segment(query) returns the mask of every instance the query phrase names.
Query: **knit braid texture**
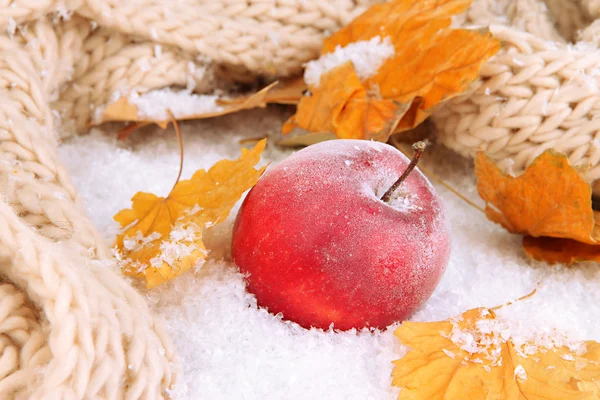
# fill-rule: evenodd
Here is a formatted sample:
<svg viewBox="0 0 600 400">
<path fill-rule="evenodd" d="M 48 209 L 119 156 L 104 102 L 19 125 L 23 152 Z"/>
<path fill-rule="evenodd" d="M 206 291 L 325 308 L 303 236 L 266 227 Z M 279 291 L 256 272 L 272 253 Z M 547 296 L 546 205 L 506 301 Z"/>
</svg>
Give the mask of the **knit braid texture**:
<svg viewBox="0 0 600 400">
<path fill-rule="evenodd" d="M 495 159 L 506 172 L 518 174 L 546 149 L 552 148 L 567 155 L 573 165 L 584 167 L 584 177 L 591 183 L 600 179 L 600 52 L 597 45 L 600 40 L 600 21 L 592 22 L 600 10 L 600 2 L 593 0 L 550 0 L 546 3 L 535 0 L 479 0 L 474 3 L 461 23 L 467 26 L 488 26 L 493 35 L 504 43 L 502 50 L 484 65 L 480 74 L 481 78 L 468 94 L 454 99 L 434 112 L 433 116 L 439 140 L 448 147 L 465 156 L 473 156 L 482 150 Z"/>
<path fill-rule="evenodd" d="M 0 399 L 167 399 L 180 371 L 173 346 L 141 294 L 117 271 L 110 249 L 88 218 L 56 151 L 60 139 L 88 129 L 103 105 L 120 96 L 171 86 L 206 92 L 224 80 L 239 81 L 290 76 L 301 72 L 303 63 L 318 55 L 323 38 L 346 24 L 378 0 L 127 0 L 0 0 L 0 191 L 3 198 L 0 207 Z M 440 142 L 468 157 L 483 149 L 510 171 L 520 172 L 542 151 L 550 147 L 567 154 L 572 163 L 588 167 L 584 175 L 591 182 L 600 179 L 600 49 L 599 0 L 476 0 L 465 16 L 456 19 L 456 24 L 471 27 L 487 26 L 505 44 L 500 53 L 484 65 L 480 79 L 468 93 L 435 110 L 433 117 Z"/>
<path fill-rule="evenodd" d="M 0 271 L 0 399 L 168 399 L 180 370 L 172 344 L 140 293 L 117 271 L 110 249 L 86 215 L 77 194 L 55 150 L 60 139 L 88 129 L 99 108 L 119 96 L 170 86 L 183 86 L 201 93 L 216 87 L 218 80 L 249 80 L 260 75 L 269 78 L 300 73 L 303 63 L 317 55 L 323 38 L 363 12 L 373 1 L 264 0 L 178 1 L 162 0 L 0 0 L 0 181 Z"/>
</svg>

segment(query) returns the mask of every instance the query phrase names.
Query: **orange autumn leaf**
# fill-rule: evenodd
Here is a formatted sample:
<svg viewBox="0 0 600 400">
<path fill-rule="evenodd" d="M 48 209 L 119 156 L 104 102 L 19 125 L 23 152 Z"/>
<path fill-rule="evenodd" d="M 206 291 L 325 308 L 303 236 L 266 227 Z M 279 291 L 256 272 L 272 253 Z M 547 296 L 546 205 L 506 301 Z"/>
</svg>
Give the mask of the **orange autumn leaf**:
<svg viewBox="0 0 600 400">
<path fill-rule="evenodd" d="M 583 243 L 596 244 L 595 221 L 592 206 L 592 191 L 590 186 L 569 162 L 566 156 L 547 149 L 533 161 L 522 175 L 515 177 L 503 173 L 490 158 L 482 153 L 478 154 L 475 161 L 475 172 L 477 177 L 479 194 L 486 203 L 486 214 L 489 219 L 500 224 L 510 232 L 528 235 L 535 237 L 549 237 L 571 239 Z"/>
<path fill-rule="evenodd" d="M 560 263 L 571 264 L 576 262 L 589 261 L 600 262 L 600 224 L 600 214 L 592 209 L 592 188 L 585 181 L 578 170 L 570 165 L 566 156 L 547 150 L 532 163 L 520 177 L 514 177 L 504 174 L 485 154 L 480 154 L 476 157 L 475 170 L 478 180 L 478 189 L 481 196 L 486 202 L 486 214 L 489 219 L 501 225 L 510 232 L 524 234 L 523 247 L 526 254 L 529 258 L 550 263 Z"/>
<path fill-rule="evenodd" d="M 492 309 L 479 308 L 470 310 L 457 317 L 439 322 L 404 322 L 394 333 L 410 350 L 404 357 L 396 361 L 392 374 L 394 386 L 401 387 L 398 400 L 460 400 L 464 399 L 541 400 L 598 400 L 600 376 L 600 344 L 590 341 L 576 343 L 557 333 L 550 335 L 540 333 L 526 338 L 512 336 L 510 324 L 498 319 Z"/>
<path fill-rule="evenodd" d="M 392 99 L 401 103 L 410 103 L 417 97 L 423 99 L 420 109 L 425 111 L 466 91 L 471 83 L 478 78 L 480 66 L 500 49 L 500 43 L 491 37 L 491 33 L 457 29 L 444 31 L 433 36 L 437 38 L 426 48 L 420 49 L 417 54 L 413 54 L 414 48 L 404 47 L 402 52 L 397 52 L 395 56 L 384 63 L 376 76 L 368 80 L 366 84 L 377 84 L 384 98 Z"/>
<path fill-rule="evenodd" d="M 386 140 L 392 133 L 412 129 L 426 119 L 434 106 L 466 91 L 470 84 L 478 77 L 480 66 L 500 49 L 500 42 L 492 38 L 489 32 L 450 28 L 452 16 L 465 10 L 470 5 L 470 0 L 441 0 L 433 2 L 408 0 L 396 0 L 391 2 L 373 6 L 347 26 L 325 41 L 321 52 L 322 56 L 335 50 L 359 42 L 375 38 L 390 39 L 395 51 L 391 57 L 385 60 L 374 75 L 361 81 L 354 70 L 354 64 L 335 67 L 322 75 L 316 87 L 310 87 L 310 96 L 302 98 L 298 106 L 297 114 L 284 125 L 284 134 L 297 127 L 313 132 L 332 132 L 341 138 L 351 138 Z"/>
<path fill-rule="evenodd" d="M 132 199 L 132 207 L 118 212 L 114 217 L 124 230 L 117 236 L 116 245 L 118 257 L 123 273 L 130 276 L 145 278 L 147 287 L 151 288 L 180 275 L 194 266 L 207 255 L 202 239 L 203 230 L 226 219 L 230 211 L 245 191 L 251 188 L 262 174 L 265 168 L 255 169 L 267 140 L 262 140 L 251 150 L 242 149 L 242 155 L 236 160 L 220 160 L 207 171 L 202 169 L 195 172 L 191 179 L 178 181 L 167 197 L 159 197 L 151 193 L 137 192 Z"/>
<path fill-rule="evenodd" d="M 341 111 L 349 99 L 358 92 L 365 91 L 353 69 L 351 63 L 346 63 L 330 71 L 324 75 L 321 90 L 313 92 L 311 96 L 302 97 L 299 104 L 297 112 L 290 120 L 284 124 L 283 129 L 284 133 L 289 133 L 299 121 L 306 121 L 306 129 L 310 131 L 334 131 L 333 120 Z"/>
<path fill-rule="evenodd" d="M 393 1 L 372 6 L 348 25 L 335 33 L 325 40 L 322 49 L 321 54 L 332 52 L 338 46 L 343 47 L 351 43 L 363 40 L 367 40 L 377 36 L 385 37 L 390 36 L 397 49 L 401 49 L 408 42 L 417 42 L 433 38 L 439 30 L 450 26 L 452 16 L 465 12 L 473 0 L 408 1 Z M 428 35 L 421 38 L 406 34 L 419 29 L 424 30 Z M 400 40 L 406 40 L 403 44 Z"/>
<path fill-rule="evenodd" d="M 325 73 L 322 78 L 322 84 L 312 95 L 301 98 L 296 115 L 283 126 L 283 132 L 288 133 L 298 124 L 302 124 L 303 128 L 315 132 L 335 132 L 339 138 L 355 138 L 376 137 L 385 133 L 386 128 L 394 130 L 389 124 L 399 107 L 391 101 L 382 99 L 376 94 L 368 94 L 365 88 L 357 76 L 351 63 L 347 62 Z"/>
<path fill-rule="evenodd" d="M 399 104 L 393 101 L 382 99 L 379 93 L 375 91 L 368 93 L 364 89 L 359 92 L 347 102 L 345 106 L 337 116 L 333 120 L 333 124 L 337 137 L 347 139 L 359 139 L 368 138 L 381 141 L 386 141 L 396 128 L 409 108 L 405 105 Z"/>
<path fill-rule="evenodd" d="M 551 264 L 558 263 L 571 264 L 577 262 L 591 261 L 600 262 L 600 245 L 594 245 L 583 243 L 569 239 L 565 239 L 545 237 L 537 237 L 525 236 L 523 239 L 523 248 L 527 256 L 532 259 L 539 261 L 544 261 Z"/>
</svg>

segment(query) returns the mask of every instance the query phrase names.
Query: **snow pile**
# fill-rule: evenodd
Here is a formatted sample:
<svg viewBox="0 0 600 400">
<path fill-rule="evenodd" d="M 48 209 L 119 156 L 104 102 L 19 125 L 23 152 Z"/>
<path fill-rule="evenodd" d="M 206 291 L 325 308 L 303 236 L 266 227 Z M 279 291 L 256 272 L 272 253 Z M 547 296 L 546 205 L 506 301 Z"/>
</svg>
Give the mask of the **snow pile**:
<svg viewBox="0 0 600 400">
<path fill-rule="evenodd" d="M 304 79 L 307 84 L 312 87 L 317 87 L 320 81 L 321 75 L 338 66 L 343 64 L 348 61 L 352 62 L 358 78 L 362 81 L 374 76 L 383 63 L 394 55 L 395 51 L 394 47 L 389 37 L 383 39 L 376 35 L 373 39 L 354 42 L 344 47 L 339 46 L 332 52 L 326 54 L 315 60 L 306 63 L 306 68 L 304 74 Z"/>
<path fill-rule="evenodd" d="M 157 256 L 150 259 L 150 263 L 153 267 L 160 268 L 165 263 L 169 265 L 172 269 L 176 269 L 180 266 L 184 259 L 193 255 L 193 253 L 198 252 L 205 256 L 208 254 L 206 250 L 197 246 L 196 242 L 202 238 L 202 231 L 195 223 L 184 223 L 179 221 L 174 224 L 173 230 L 170 233 L 169 240 L 162 241 L 160 245 L 160 252 Z M 196 263 L 196 268 L 198 268 L 203 264 L 204 260 L 200 258 Z"/>
<path fill-rule="evenodd" d="M 138 118 L 148 120 L 166 120 L 170 118 L 167 109 L 171 111 L 175 118 L 182 118 L 187 116 L 221 111 L 223 108 L 216 103 L 220 96 L 215 95 L 203 95 L 193 94 L 184 90 L 172 90 L 168 88 L 164 89 L 150 91 L 141 95 L 133 91 L 127 100 L 132 104 L 137 106 Z"/>
<path fill-rule="evenodd" d="M 125 236 L 123 239 L 123 247 L 125 251 L 123 254 L 116 245 L 112 250 L 117 260 L 119 268 L 141 272 L 145 271 L 148 265 L 139 261 L 136 256 L 128 257 L 135 254 L 149 254 L 156 253 L 156 255 L 148 260 L 150 266 L 157 268 L 161 268 L 166 264 L 175 272 L 181 268 L 182 264 L 187 258 L 196 254 L 204 257 L 209 253 L 197 244 L 202 238 L 202 230 L 195 224 L 180 218 L 175 223 L 168 237 L 162 238 L 161 234 L 157 232 L 153 232 L 145 237 L 139 229 L 134 236 Z M 201 258 L 195 262 L 195 268 L 200 268 L 205 260 Z"/>
<path fill-rule="evenodd" d="M 469 362 L 480 363 L 484 360 L 490 361 L 492 366 L 503 366 L 503 360 L 501 354 L 503 346 L 510 341 L 514 344 L 515 352 L 523 358 L 537 353 L 560 348 L 564 346 L 577 355 L 583 355 L 586 351 L 585 343 L 568 337 L 564 333 L 555 330 L 547 331 L 521 321 L 498 319 L 492 317 L 489 310 L 482 309 L 473 327 L 472 322 L 464 321 L 462 316 L 451 317 L 452 329 L 448 338 L 462 350 L 476 356 L 464 359 Z"/>
<path fill-rule="evenodd" d="M 228 221 L 207 231 L 205 243 L 210 252 L 209 260 L 198 272 L 191 271 L 169 283 L 149 291 L 147 297 L 164 318 L 182 361 L 184 374 L 177 389 L 178 399 L 308 399 L 396 399 L 397 390 L 391 387 L 392 362 L 407 352 L 393 336 L 394 326 L 383 332 L 354 332 L 336 333 L 302 329 L 256 307 L 254 296 L 245 291 L 243 278 L 228 258 L 234 209 Z M 595 264 L 573 266 L 569 268 L 528 262 L 521 249 L 521 236 L 509 234 L 443 187 L 436 184 L 452 226 L 452 254 L 446 273 L 433 295 L 413 317 L 413 321 L 440 321 L 459 315 L 469 309 L 504 304 L 537 290 L 532 297 L 495 311 L 497 317 L 510 324 L 513 338 L 533 328 L 547 332 L 562 331 L 572 340 L 600 340 L 600 308 L 600 268 Z M 167 195 L 177 174 L 179 159 L 177 140 L 172 132 L 157 129 L 142 135 L 133 135 L 126 144 L 115 140 L 114 127 L 106 126 L 106 133 L 97 130 L 90 135 L 76 138 L 60 147 L 61 158 L 65 161 L 89 215 L 107 239 L 113 241 L 119 226 L 111 218 L 118 210 L 130 206 L 130 197 L 139 190 Z M 222 158 L 237 159 L 240 151 L 239 140 L 279 133 L 281 124 L 286 118 L 279 108 L 244 112 L 217 119 L 190 122 L 182 125 L 185 150 L 184 180 L 199 168 L 207 168 Z M 444 149 L 429 147 L 420 162 L 469 198 L 478 199 L 471 164 Z M 291 153 L 269 143 L 262 163 L 279 161 Z M 514 372 L 523 379 L 518 365 Z"/>
</svg>

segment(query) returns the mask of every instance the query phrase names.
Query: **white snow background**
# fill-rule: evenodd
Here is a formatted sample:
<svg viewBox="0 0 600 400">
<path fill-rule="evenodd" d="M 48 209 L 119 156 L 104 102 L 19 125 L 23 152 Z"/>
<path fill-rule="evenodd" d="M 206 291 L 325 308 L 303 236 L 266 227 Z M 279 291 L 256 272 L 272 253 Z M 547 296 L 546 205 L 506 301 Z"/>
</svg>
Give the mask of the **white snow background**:
<svg viewBox="0 0 600 400">
<path fill-rule="evenodd" d="M 149 292 L 147 296 L 155 311 L 162 315 L 180 356 L 185 371 L 174 393 L 180 399 L 395 399 L 399 390 L 391 387 L 392 360 L 400 358 L 406 351 L 393 335 L 394 325 L 383 332 L 326 332 L 303 329 L 257 308 L 254 296 L 246 292 L 243 278 L 229 258 L 232 223 L 237 207 L 227 221 L 208 232 L 207 246 L 212 250 L 209 260 L 197 274 L 191 272 Z M 457 315 L 471 308 L 503 304 L 538 289 L 534 296 L 500 311 L 501 317 L 522 321 L 523 331 L 533 326 L 545 330 L 559 329 L 574 339 L 600 340 L 600 289 L 600 271 L 597 264 L 581 264 L 570 267 L 531 263 L 523 255 L 519 236 L 509 234 L 448 190 L 433 182 L 443 201 L 452 225 L 452 256 L 444 277 L 433 295 L 413 317 L 413 321 L 436 321 Z M 178 143 L 173 130 L 147 129 L 136 132 L 125 142 L 116 141 L 117 125 L 109 125 L 62 144 L 59 150 L 90 216 L 102 234 L 112 242 L 119 227 L 112 217 L 119 209 L 130 207 L 130 199 L 137 190 L 167 195 L 177 174 L 179 159 Z M 184 180 L 199 168 L 208 168 L 221 158 L 235 159 L 241 154 L 239 140 L 277 134 L 287 114 L 278 107 L 239 113 L 219 118 L 182 124 L 185 155 Z M 427 150 L 421 161 L 468 197 L 480 201 L 475 188 L 472 164 L 437 145 Z M 263 163 L 280 161 L 293 151 L 278 149 L 271 140 L 263 156 Z"/>
</svg>

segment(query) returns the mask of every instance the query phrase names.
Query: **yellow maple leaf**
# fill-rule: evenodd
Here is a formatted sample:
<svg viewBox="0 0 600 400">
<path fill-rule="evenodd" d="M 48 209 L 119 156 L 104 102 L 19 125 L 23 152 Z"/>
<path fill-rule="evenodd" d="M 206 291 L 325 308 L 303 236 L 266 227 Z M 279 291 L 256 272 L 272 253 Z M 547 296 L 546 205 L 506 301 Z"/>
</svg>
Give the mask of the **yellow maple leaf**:
<svg viewBox="0 0 600 400">
<path fill-rule="evenodd" d="M 470 0 L 443 0 L 433 1 L 396 0 L 388 3 L 375 5 L 344 28 L 325 40 L 321 54 L 326 54 L 354 42 L 368 40 L 375 37 L 390 38 L 395 50 L 394 55 L 385 61 L 375 75 L 361 82 L 356 75 L 353 65 L 337 67 L 321 75 L 318 86 L 310 88 L 310 96 L 301 99 L 296 113 L 283 128 L 285 134 L 297 127 L 313 132 L 332 132 L 341 138 L 353 138 L 385 140 L 393 133 L 414 128 L 428 117 L 433 107 L 467 90 L 469 86 L 478 76 L 481 65 L 500 49 L 500 42 L 492 38 L 489 32 L 450 28 L 452 15 L 463 11 L 470 5 Z"/>
<path fill-rule="evenodd" d="M 124 230 L 117 236 L 116 244 L 123 273 L 130 276 L 145 277 L 148 289 L 172 279 L 193 267 L 199 259 L 206 257 L 206 252 L 202 239 L 202 233 L 205 228 L 222 222 L 243 193 L 254 185 L 266 167 L 255 169 L 267 140 L 262 140 L 251 150 L 242 149 L 242 155 L 236 160 L 222 160 L 218 162 L 207 171 L 200 169 L 188 180 L 178 181 L 167 197 L 159 197 L 151 193 L 137 192 L 132 199 L 132 208 L 119 211 L 114 217 Z"/>
<path fill-rule="evenodd" d="M 394 362 L 393 385 L 401 388 L 398 400 L 452 400 L 475 399 L 513 400 L 598 400 L 598 385 L 600 378 L 600 345 L 592 341 L 576 343 L 561 335 L 543 335 L 525 340 L 512 338 L 509 326 L 496 318 L 493 309 L 480 308 L 470 310 L 457 317 L 438 322 L 404 322 L 394 333 L 410 350 L 404 357 Z"/>
</svg>

